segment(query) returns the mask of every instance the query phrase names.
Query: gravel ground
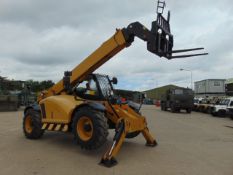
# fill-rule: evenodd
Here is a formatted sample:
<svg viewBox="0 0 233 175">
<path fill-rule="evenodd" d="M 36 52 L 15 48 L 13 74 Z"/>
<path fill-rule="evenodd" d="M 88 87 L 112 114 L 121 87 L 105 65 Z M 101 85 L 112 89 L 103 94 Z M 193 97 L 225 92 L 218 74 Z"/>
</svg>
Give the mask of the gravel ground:
<svg viewBox="0 0 233 175">
<path fill-rule="evenodd" d="M 144 106 L 142 111 L 143 115 L 147 116 L 148 124 L 151 132 L 157 139 L 159 146 L 152 148 L 146 147 L 144 138 L 140 134 L 137 138 L 125 141 L 117 157 L 118 165 L 112 168 L 108 168 L 98 165 L 102 155 L 111 143 L 112 138 L 114 133 L 111 130 L 107 144 L 97 150 L 91 151 L 85 151 L 78 147 L 74 142 L 71 134 L 56 132 L 46 132 L 42 139 L 38 140 L 31 140 L 25 139 L 22 130 L 22 111 L 14 112 L 1 112 L 0 117 L 1 121 L 0 126 L 0 175 L 14 174 L 21 175 L 37 175 L 66 174 L 95 175 L 99 174 L 103 175 L 107 174 L 116 175 L 120 175 L 124 174 L 131 175 L 153 174 L 162 175 L 233 175 L 233 121 L 227 118 L 216 118 L 206 114 L 198 113 L 186 114 L 185 111 L 177 114 L 162 111 L 154 106 Z"/>
</svg>

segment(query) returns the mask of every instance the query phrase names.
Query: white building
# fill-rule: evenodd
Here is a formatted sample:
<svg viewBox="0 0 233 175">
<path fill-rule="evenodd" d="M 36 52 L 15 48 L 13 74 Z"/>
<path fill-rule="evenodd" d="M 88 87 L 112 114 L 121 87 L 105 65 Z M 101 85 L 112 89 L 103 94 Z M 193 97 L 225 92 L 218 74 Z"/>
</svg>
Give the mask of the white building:
<svg viewBox="0 0 233 175">
<path fill-rule="evenodd" d="M 226 80 L 224 79 L 205 79 L 207 80 L 198 81 L 194 83 L 194 88 L 196 96 L 204 97 L 209 96 L 220 96 L 225 95 L 225 84 Z"/>
</svg>

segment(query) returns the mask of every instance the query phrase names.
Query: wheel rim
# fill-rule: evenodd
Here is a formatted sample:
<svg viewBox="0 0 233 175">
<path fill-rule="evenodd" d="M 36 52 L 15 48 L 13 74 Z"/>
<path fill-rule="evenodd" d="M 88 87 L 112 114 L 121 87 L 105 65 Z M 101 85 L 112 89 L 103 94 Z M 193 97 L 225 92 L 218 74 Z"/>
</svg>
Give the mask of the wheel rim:
<svg viewBox="0 0 233 175">
<path fill-rule="evenodd" d="M 27 116 L 25 120 L 25 129 L 27 133 L 31 133 L 33 129 L 32 120 L 31 116 Z"/>
<path fill-rule="evenodd" d="M 91 119 L 85 116 L 81 117 L 78 121 L 78 122 L 76 130 L 81 140 L 86 141 L 90 140 L 92 138 L 93 132 L 93 125 Z"/>
</svg>

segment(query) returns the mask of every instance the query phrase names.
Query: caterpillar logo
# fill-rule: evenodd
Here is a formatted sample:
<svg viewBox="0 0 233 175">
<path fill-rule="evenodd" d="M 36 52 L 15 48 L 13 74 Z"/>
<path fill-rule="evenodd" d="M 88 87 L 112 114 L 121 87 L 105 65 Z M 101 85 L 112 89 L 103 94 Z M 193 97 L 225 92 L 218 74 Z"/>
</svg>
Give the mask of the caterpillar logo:
<svg viewBox="0 0 233 175">
<path fill-rule="evenodd" d="M 67 132 L 68 130 L 68 125 L 66 124 L 60 124 L 48 123 L 44 123 L 42 126 L 42 130 L 56 131 L 60 131 Z"/>
</svg>

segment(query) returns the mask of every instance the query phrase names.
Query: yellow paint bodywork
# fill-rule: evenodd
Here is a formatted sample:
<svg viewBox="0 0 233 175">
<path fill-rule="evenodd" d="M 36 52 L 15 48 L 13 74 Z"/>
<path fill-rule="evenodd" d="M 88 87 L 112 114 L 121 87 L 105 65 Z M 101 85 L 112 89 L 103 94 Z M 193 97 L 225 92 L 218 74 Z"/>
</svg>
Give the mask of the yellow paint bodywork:
<svg viewBox="0 0 233 175">
<path fill-rule="evenodd" d="M 77 106 L 81 105 L 81 104 L 85 103 L 82 99 L 77 100 L 71 95 L 58 95 L 56 96 L 52 96 L 48 97 L 45 99 L 41 100 L 39 104 L 45 106 L 45 118 L 42 113 L 42 123 L 46 124 L 47 123 L 65 124 L 69 124 L 71 120 L 73 112 Z M 101 103 L 106 107 L 107 115 L 106 117 L 116 124 L 120 119 L 124 119 L 129 124 L 128 128 L 129 128 L 128 132 L 141 131 L 146 127 L 146 122 L 145 117 L 137 113 L 126 104 L 118 105 L 112 105 L 116 113 L 116 115 L 114 112 L 107 102 L 98 102 Z M 54 129 L 56 128 L 52 125 L 44 125 L 43 129 L 44 128 L 48 127 L 48 130 Z"/>
<path fill-rule="evenodd" d="M 66 124 L 70 122 L 71 120 L 72 114 L 74 110 L 76 107 L 77 106 L 85 102 L 82 101 L 84 100 L 77 100 L 71 95 L 56 95 L 58 96 L 53 96 L 47 97 L 47 98 L 40 101 L 40 106 L 43 104 L 45 107 L 45 116 L 42 117 L 42 123 L 61 123 Z"/>
<path fill-rule="evenodd" d="M 112 106 L 115 110 L 117 114 L 114 114 L 114 113 L 109 105 L 106 102 L 105 106 L 107 109 L 107 111 L 112 111 L 113 116 L 109 115 L 108 114 L 108 118 L 115 123 L 116 123 L 120 120 L 118 119 L 123 119 L 129 124 L 128 129 L 129 132 L 140 131 L 142 131 L 146 126 L 146 121 L 145 117 L 137 113 L 131 108 L 126 104 L 118 105 L 112 105 Z"/>
</svg>

